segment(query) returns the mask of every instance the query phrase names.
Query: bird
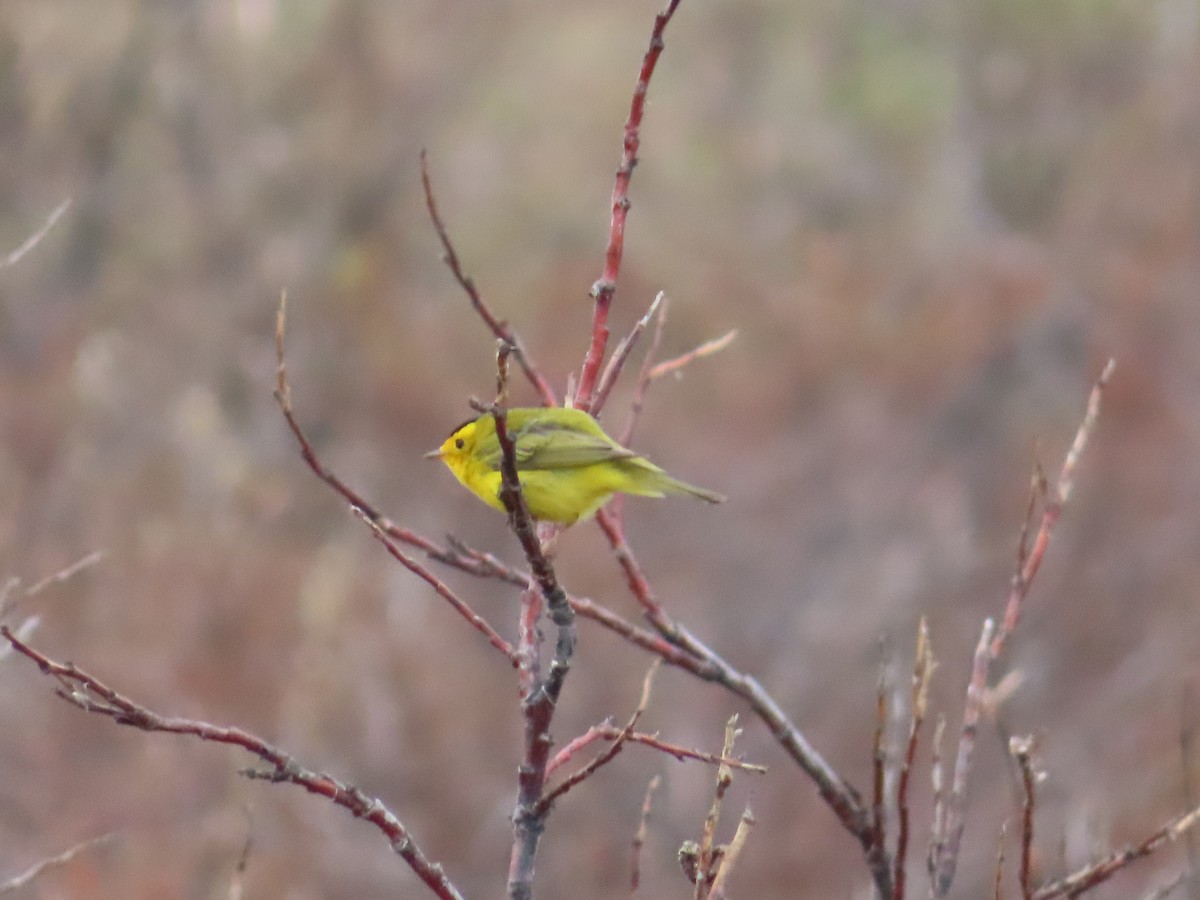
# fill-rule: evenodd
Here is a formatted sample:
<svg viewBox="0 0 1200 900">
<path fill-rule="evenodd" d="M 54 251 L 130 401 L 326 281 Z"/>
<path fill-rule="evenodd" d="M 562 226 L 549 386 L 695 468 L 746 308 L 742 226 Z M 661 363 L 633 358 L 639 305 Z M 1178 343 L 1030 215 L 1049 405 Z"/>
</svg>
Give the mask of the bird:
<svg viewBox="0 0 1200 900">
<path fill-rule="evenodd" d="M 533 519 L 567 525 L 590 518 L 617 493 L 656 497 L 672 494 L 688 495 L 714 504 L 726 501 L 724 495 L 677 480 L 642 455 L 611 439 L 588 412 L 573 408 L 530 407 L 509 409 L 506 414 L 507 432 L 514 444 L 516 469 L 526 504 Z M 463 485 L 490 506 L 503 511 L 505 507 L 500 499 L 502 454 L 494 416 L 486 412 L 456 427 L 439 448 L 424 455 L 442 461 Z"/>
</svg>

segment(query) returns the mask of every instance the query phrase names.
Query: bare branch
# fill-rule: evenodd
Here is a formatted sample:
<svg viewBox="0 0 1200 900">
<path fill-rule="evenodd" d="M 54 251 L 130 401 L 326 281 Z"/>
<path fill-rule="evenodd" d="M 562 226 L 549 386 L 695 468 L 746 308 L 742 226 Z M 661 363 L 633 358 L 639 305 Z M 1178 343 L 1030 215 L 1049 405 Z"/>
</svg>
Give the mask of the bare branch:
<svg viewBox="0 0 1200 900">
<path fill-rule="evenodd" d="M 257 736 L 236 727 L 219 726 L 204 721 L 162 716 L 120 694 L 93 676 L 71 664 L 54 661 L 16 638 L 6 626 L 0 626 L 0 634 L 19 652 L 37 664 L 43 673 L 58 681 L 57 695 L 82 710 L 111 718 L 114 722 L 149 732 L 161 732 L 191 736 L 203 741 L 239 747 L 259 758 L 268 768 L 241 770 L 246 777 L 277 783 L 290 783 L 323 797 L 374 825 L 388 840 L 393 849 L 437 896 L 446 900 L 461 900 L 462 896 L 445 875 L 440 866 L 427 858 L 398 818 L 377 798 L 370 797 L 357 788 L 327 774 L 307 769 L 286 753 Z"/>
<path fill-rule="evenodd" d="M 643 359 L 631 401 L 629 415 L 619 441 L 624 447 L 631 443 L 634 431 L 644 405 L 646 395 L 651 381 L 650 374 L 664 335 L 669 306 L 669 300 L 665 297 L 660 307 L 650 345 Z"/>
<path fill-rule="evenodd" d="M 875 725 L 872 741 L 872 800 L 871 811 L 873 838 L 876 846 L 886 847 L 885 787 L 887 756 L 885 744 L 885 736 L 888 722 L 888 698 L 891 693 L 890 665 L 885 655 L 886 651 L 881 640 L 879 668 L 876 685 L 876 708 Z"/>
<path fill-rule="evenodd" d="M 357 507 L 352 507 L 353 513 L 370 528 L 374 537 L 385 546 L 391 556 L 411 572 L 427 583 L 478 631 L 486 637 L 491 645 L 505 655 L 513 667 L 517 666 L 516 651 L 487 621 L 480 616 L 448 586 L 422 565 L 406 555 L 388 535 L 378 523 Z"/>
<path fill-rule="evenodd" d="M 1197 807 L 1166 824 L 1137 845 L 1130 845 L 1063 878 L 1041 887 L 1032 895 L 1035 900 L 1051 900 L 1058 897 L 1075 897 L 1107 880 L 1133 862 L 1150 854 L 1166 843 L 1177 840 L 1200 823 L 1200 807 Z"/>
<path fill-rule="evenodd" d="M 906 888 L 906 863 L 910 824 L 908 802 L 908 793 L 920 730 L 926 716 L 930 683 L 936 664 L 933 657 L 927 621 L 922 615 L 919 623 L 912 678 L 910 727 L 905 752 L 897 781 L 897 839 L 893 863 L 893 887 L 895 900 L 903 900 Z"/>
<path fill-rule="evenodd" d="M 1189 873 L 1186 869 L 1159 887 L 1144 895 L 1140 900 L 1165 900 L 1179 888 L 1185 884 L 1189 879 Z"/>
<path fill-rule="evenodd" d="M 665 297 L 663 292 L 659 291 L 646 312 L 636 323 L 628 335 L 619 342 L 601 376 L 591 411 L 593 416 L 598 416 L 638 339 L 658 310 Z"/>
<path fill-rule="evenodd" d="M 638 827 L 632 842 L 631 853 L 631 871 L 630 896 L 636 896 L 640 882 L 640 865 L 641 851 L 647 837 L 648 823 L 654 795 L 661 784 L 662 779 L 660 775 L 654 775 L 647 786 L 640 814 Z"/>
<path fill-rule="evenodd" d="M 1033 890 L 1031 881 L 1032 863 L 1036 776 L 1033 768 L 1032 757 L 1034 742 L 1031 737 L 1012 737 L 1009 742 L 1009 751 L 1016 760 L 1021 776 L 1023 793 L 1022 814 L 1021 851 L 1019 875 L 1019 884 L 1023 900 L 1032 900 Z"/>
<path fill-rule="evenodd" d="M 1199 804 L 1194 779 L 1196 760 L 1195 755 L 1196 703 L 1192 686 L 1185 683 L 1182 697 L 1180 718 L 1180 744 L 1182 779 L 1182 789 L 1185 805 L 1189 808 L 1194 808 Z M 1200 848 L 1198 848 L 1195 832 L 1189 830 L 1185 837 L 1186 856 L 1188 864 L 1185 874 L 1192 900 L 1200 899 Z"/>
<path fill-rule="evenodd" d="M 1030 547 L 1026 553 L 1023 533 L 1017 571 L 1014 576 L 1001 626 L 995 636 L 990 652 L 993 659 L 999 657 L 1008 638 L 1017 626 L 1023 603 L 1043 560 L 1054 530 L 1071 495 L 1079 463 L 1098 418 L 1103 392 L 1115 368 L 1115 359 L 1110 359 L 1092 389 L 1084 418 L 1062 465 L 1053 497 L 1044 502 L 1041 523 Z M 1036 484 L 1040 472 L 1035 475 Z"/>
<path fill-rule="evenodd" d="M 246 837 L 232 876 L 227 894 L 227 900 L 241 900 L 244 896 L 244 879 L 253 845 L 253 822 L 250 813 L 246 809 L 246 826 L 247 830 Z"/>
<path fill-rule="evenodd" d="M 694 900 L 701 900 L 709 895 L 709 890 L 716 873 L 715 836 L 724 797 L 732 782 L 732 770 L 725 765 L 718 768 L 713 801 L 704 823 L 697 861 L 697 877 L 695 881 Z M 732 756 L 734 743 L 741 732 L 737 727 L 738 716 L 734 714 L 726 723 L 722 754 L 723 758 Z"/>
<path fill-rule="evenodd" d="M 699 661 L 699 665 L 686 667 L 698 677 L 720 685 L 745 701 L 770 730 L 775 739 L 814 782 L 823 800 L 846 830 L 858 841 L 863 850 L 878 892 L 884 897 L 892 896 L 892 867 L 886 851 L 875 842 L 871 814 L 856 791 L 830 766 L 756 679 L 738 670 L 669 616 L 656 597 L 639 563 L 625 539 L 621 523 L 606 510 L 602 509 L 595 515 L 625 576 L 630 593 L 641 607 L 647 619 L 663 638 Z"/>
<path fill-rule="evenodd" d="M 20 579 L 12 578 L 0 590 L 0 618 L 9 615 L 24 602 L 37 596 L 50 587 L 63 583 L 82 571 L 101 561 L 104 557 L 104 551 L 93 551 L 71 564 L 43 578 L 25 590 L 18 592 L 17 589 L 20 585 Z"/>
<path fill-rule="evenodd" d="M 672 359 L 664 361 L 653 366 L 648 373 L 648 379 L 652 382 L 668 374 L 678 374 L 686 367 L 696 360 L 713 355 L 728 347 L 737 336 L 738 332 L 736 328 L 721 336 L 703 343 L 691 350 Z"/>
<path fill-rule="evenodd" d="M 941 852 L 946 840 L 947 806 L 947 797 L 945 787 L 945 775 L 942 754 L 943 740 L 947 722 L 944 714 L 939 714 L 934 732 L 930 777 L 933 794 L 933 812 L 927 851 L 927 868 L 932 884 L 936 877 L 936 871 Z"/>
<path fill-rule="evenodd" d="M 1001 825 L 999 838 L 997 844 L 997 852 L 994 872 L 993 887 L 993 900 L 1002 900 L 1003 867 L 1005 860 L 1005 841 L 1007 829 L 1007 821 Z"/>
<path fill-rule="evenodd" d="M 945 806 L 944 830 L 932 850 L 931 869 L 935 894 L 940 897 L 947 893 L 955 875 L 965 822 L 968 783 L 979 722 L 984 705 L 987 686 L 988 665 L 990 661 L 989 651 L 995 624 L 990 618 L 985 621 L 975 653 L 971 680 L 968 687 L 952 787 Z"/>
<path fill-rule="evenodd" d="M 545 816 L 555 800 L 592 775 L 615 758 L 629 739 L 636 724 L 644 713 L 649 701 L 654 678 L 662 661 L 657 659 L 652 662 L 644 678 L 639 702 L 626 725 L 616 735 L 607 749 L 543 796 L 537 807 L 538 816 Z M 547 765 L 547 772 L 553 766 Z"/>
<path fill-rule="evenodd" d="M 41 860 L 23 872 L 0 883 L 0 895 L 8 894 L 28 885 L 41 875 L 46 870 L 66 865 L 81 853 L 110 841 L 116 836 L 117 832 L 111 832 L 81 842 L 69 848 L 65 851 L 55 856 L 46 858 Z"/>
<path fill-rule="evenodd" d="M 498 340 L 502 340 L 511 346 L 513 354 L 529 382 L 540 395 L 543 405 L 550 407 L 559 405 L 555 393 L 525 348 L 523 343 L 508 323 L 496 318 L 483 299 L 471 277 L 465 274 L 446 227 L 440 215 L 431 182 L 426 151 L 422 149 L 420 153 L 421 176 L 427 210 L 443 249 L 443 258 L 455 279 L 466 294 L 473 308 Z"/>
<path fill-rule="evenodd" d="M 40 228 L 36 231 L 19 246 L 0 261 L 0 270 L 15 265 L 41 242 L 64 214 L 71 205 L 72 200 L 69 196 L 61 202 L 50 214 Z"/>
<path fill-rule="evenodd" d="M 574 612 L 548 558 L 523 496 L 516 461 L 515 443 L 507 428 L 507 360 L 513 348 L 502 340 L 497 343 L 497 396 L 486 411 L 493 417 L 500 450 L 501 487 L 498 495 L 508 514 L 508 524 L 520 542 L 538 589 L 527 588 L 521 596 L 521 624 L 517 651 L 522 695 L 521 707 L 524 724 L 524 756 L 518 771 L 518 794 L 513 816 L 514 838 L 508 878 L 508 892 L 511 900 L 529 900 L 532 896 L 535 855 L 550 807 L 542 803 L 552 738 L 549 729 L 570 666 L 576 641 Z M 540 637 L 537 626 L 542 599 L 558 632 L 548 674 L 542 678 L 538 658 Z M 544 537 L 548 543 L 556 532 L 550 528 Z"/>
<path fill-rule="evenodd" d="M 726 897 L 725 890 L 726 883 L 741 854 L 751 829 L 756 823 L 751 811 L 747 805 L 741 817 L 733 838 L 730 843 L 725 849 L 718 867 L 710 889 L 709 896 L 715 900 Z"/>
<path fill-rule="evenodd" d="M 637 163 L 641 126 L 649 85 L 659 58 L 664 47 L 663 34 L 680 1 L 669 0 L 667 8 L 657 16 L 634 90 L 624 132 L 622 159 L 616 173 L 611 204 L 612 213 L 610 231 L 602 274 L 590 291 L 594 302 L 591 340 L 583 363 L 574 404 L 584 410 L 591 410 L 596 383 L 603 360 L 609 334 L 607 321 L 622 261 L 625 225 L 630 205 L 628 190 L 633 170 Z"/>
</svg>

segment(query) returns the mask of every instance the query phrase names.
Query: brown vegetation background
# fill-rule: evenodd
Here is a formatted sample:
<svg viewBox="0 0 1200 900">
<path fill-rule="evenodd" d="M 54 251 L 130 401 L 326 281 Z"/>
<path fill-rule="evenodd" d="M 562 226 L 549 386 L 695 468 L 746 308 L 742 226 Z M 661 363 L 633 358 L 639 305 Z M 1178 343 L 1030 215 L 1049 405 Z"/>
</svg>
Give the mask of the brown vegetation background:
<svg viewBox="0 0 1200 900">
<path fill-rule="evenodd" d="M 886 3 L 755 1 L 683 4 L 651 90 L 614 325 L 624 331 L 662 288 L 672 300 L 666 354 L 738 327 L 733 347 L 654 388 L 635 443 L 682 477 L 730 494 L 723 508 L 630 501 L 629 536 L 668 607 L 737 665 L 757 674 L 829 759 L 860 786 L 867 784 L 880 635 L 903 687 L 917 618 L 927 614 L 938 659 L 933 700 L 957 726 L 969 657 L 983 617 L 1000 612 L 1035 454 L 1056 469 L 1105 358 L 1120 361 L 1079 485 L 1004 664 L 1024 680 L 982 734 L 958 897 L 979 896 L 989 877 L 1000 823 L 1018 809 L 1001 733 L 1037 733 L 1045 770 L 1036 840 L 1047 877 L 1145 833 L 1185 806 L 1180 736 L 1200 652 L 1200 13 L 1194 0 L 914 0 Z M 290 367 L 297 410 L 327 461 L 398 521 L 436 537 L 448 531 L 516 562 L 520 554 L 501 518 L 464 493 L 441 467 L 421 459 L 494 383 L 493 342 L 445 271 L 421 201 L 417 151 L 427 146 L 442 208 L 468 269 L 560 387 L 583 356 L 625 111 L 656 5 L 645 0 L 483 2 L 103 2 L 7 0 L 0 10 L 0 255 L 19 245 L 66 196 L 73 206 L 35 251 L 0 274 L 0 559 L 28 583 L 98 549 L 105 561 L 29 605 L 44 620 L 35 641 L 161 711 L 241 725 L 386 799 L 470 896 L 501 895 L 520 727 L 512 673 L 427 587 L 406 574 L 302 464 L 273 403 L 273 313 L 281 287 L 290 293 Z M 118 840 L 43 878 L 26 896 L 221 898 L 251 821 L 247 897 L 420 897 L 423 890 L 372 829 L 298 790 L 243 781 L 237 753 L 117 727 L 65 706 L 28 664 L 0 661 L 0 876 L 97 833 L 119 829 Z M 713 772 L 632 748 L 555 810 L 539 861 L 542 897 L 623 897 L 630 841 L 647 779 L 665 772 L 643 864 L 646 897 L 685 896 L 673 852 L 701 829 Z M 732 884 L 739 897 L 862 897 L 868 881 L 856 847 L 756 721 L 746 719 L 741 750 L 773 771 L 734 784 L 760 820 Z M 587 624 L 554 732 L 560 741 L 634 705 L 647 659 Z M 716 750 L 733 702 L 718 690 L 665 670 L 643 725 L 668 739 Z M 636 615 L 593 525 L 564 536 L 559 570 L 568 587 Z M 511 590 L 450 577 L 508 635 L 517 606 Z M 1173 848 L 1097 895 L 1133 897 L 1183 864 Z M 912 871 L 919 894 L 928 790 L 923 757 Z M 609 422 L 621 422 L 628 383 L 609 406 Z"/>
</svg>

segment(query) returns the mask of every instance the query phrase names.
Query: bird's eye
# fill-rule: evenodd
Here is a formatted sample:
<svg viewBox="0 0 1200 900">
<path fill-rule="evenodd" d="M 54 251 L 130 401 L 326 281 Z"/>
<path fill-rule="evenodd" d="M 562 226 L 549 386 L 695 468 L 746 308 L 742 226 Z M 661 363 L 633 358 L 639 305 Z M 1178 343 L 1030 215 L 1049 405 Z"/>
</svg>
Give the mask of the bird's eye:
<svg viewBox="0 0 1200 900">
<path fill-rule="evenodd" d="M 463 449 L 464 445 L 464 441 L 461 437 L 455 440 L 455 445 L 457 449 Z"/>
</svg>

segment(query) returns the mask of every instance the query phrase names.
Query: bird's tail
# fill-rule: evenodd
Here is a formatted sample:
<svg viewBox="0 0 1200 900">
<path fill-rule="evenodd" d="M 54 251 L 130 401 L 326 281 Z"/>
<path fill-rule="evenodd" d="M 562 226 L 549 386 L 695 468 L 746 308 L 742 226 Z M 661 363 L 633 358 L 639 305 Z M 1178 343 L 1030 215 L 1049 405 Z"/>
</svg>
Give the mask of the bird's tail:
<svg viewBox="0 0 1200 900">
<path fill-rule="evenodd" d="M 673 477 L 643 457 L 629 462 L 635 462 L 640 470 L 636 479 L 631 479 L 632 485 L 622 489 L 627 493 L 649 496 L 660 497 L 666 494 L 678 494 L 691 496 L 713 504 L 725 502 L 727 498 L 722 494 L 689 484 Z"/>
</svg>

